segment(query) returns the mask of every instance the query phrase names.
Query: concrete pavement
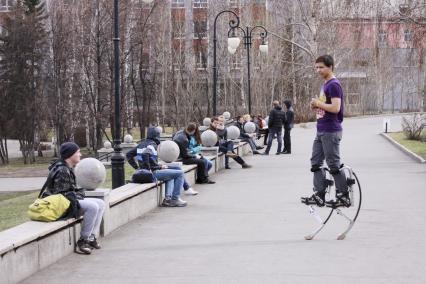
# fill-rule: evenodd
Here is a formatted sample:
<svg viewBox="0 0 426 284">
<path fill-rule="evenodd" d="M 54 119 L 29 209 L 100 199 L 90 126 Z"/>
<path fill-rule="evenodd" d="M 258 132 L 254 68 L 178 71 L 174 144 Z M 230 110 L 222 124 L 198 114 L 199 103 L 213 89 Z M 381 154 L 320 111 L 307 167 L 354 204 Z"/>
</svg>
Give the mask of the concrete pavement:
<svg viewBox="0 0 426 284">
<path fill-rule="evenodd" d="M 334 240 L 344 227 L 339 216 L 335 216 L 316 240 L 306 241 L 302 238 L 317 225 L 304 206 L 299 203 L 300 196 L 310 194 L 312 177 L 309 171 L 309 160 L 312 141 L 316 132 L 314 128 L 297 128 L 292 132 L 293 154 L 289 156 L 284 155 L 256 156 L 246 160 L 255 167 L 244 171 L 233 163 L 232 170 L 222 171 L 212 178 L 218 182 L 214 185 L 196 186 L 200 194 L 194 197 L 184 197 L 190 204 L 185 208 L 160 208 L 142 218 L 128 224 L 102 240 L 103 248 L 89 256 L 72 255 L 30 277 L 25 283 L 239 283 L 425 283 L 426 251 L 425 232 L 426 166 L 415 162 L 406 156 L 378 134 L 382 129 L 382 117 L 345 120 L 342 147 L 343 162 L 352 166 L 360 178 L 363 187 L 364 201 L 358 221 L 345 241 Z M 399 117 L 392 117 L 392 126 L 398 126 Z"/>
<path fill-rule="evenodd" d="M 0 193 L 5 192 L 23 192 L 27 191 L 40 190 L 46 180 L 46 177 L 30 177 L 28 178 L 0 178 Z"/>
</svg>

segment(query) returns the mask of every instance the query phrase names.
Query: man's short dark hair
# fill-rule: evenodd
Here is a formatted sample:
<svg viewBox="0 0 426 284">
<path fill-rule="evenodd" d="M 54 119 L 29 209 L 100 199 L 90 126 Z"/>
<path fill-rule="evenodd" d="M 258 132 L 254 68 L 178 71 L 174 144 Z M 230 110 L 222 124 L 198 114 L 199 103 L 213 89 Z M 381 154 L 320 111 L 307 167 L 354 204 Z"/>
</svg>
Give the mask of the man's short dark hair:
<svg viewBox="0 0 426 284">
<path fill-rule="evenodd" d="M 323 56 L 319 56 L 316 60 L 315 63 L 322 63 L 326 66 L 334 70 L 334 60 L 332 56 L 330 55 L 321 55 Z"/>
</svg>

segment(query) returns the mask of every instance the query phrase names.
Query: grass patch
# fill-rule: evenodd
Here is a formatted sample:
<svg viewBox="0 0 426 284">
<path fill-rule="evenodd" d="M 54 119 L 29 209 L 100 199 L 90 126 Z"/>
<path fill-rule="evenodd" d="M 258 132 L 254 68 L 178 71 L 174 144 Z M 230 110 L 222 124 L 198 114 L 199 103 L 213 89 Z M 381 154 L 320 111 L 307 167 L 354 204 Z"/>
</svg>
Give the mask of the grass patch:
<svg viewBox="0 0 426 284">
<path fill-rule="evenodd" d="M 112 169 L 110 168 L 109 167 L 106 171 L 106 179 L 104 183 L 101 187 L 106 188 L 112 188 Z M 130 180 L 132 176 L 135 171 L 136 170 L 127 163 L 125 163 L 125 180 Z"/>
<path fill-rule="evenodd" d="M 4 193 L 0 193 L 0 231 L 19 225 L 30 220 L 27 215 L 28 206 L 37 198 L 39 191 L 34 192 Z"/>
<path fill-rule="evenodd" d="M 394 133 L 388 133 L 388 135 L 400 144 L 402 145 L 416 154 L 420 156 L 425 159 L 426 159 L 426 142 L 424 142 L 413 140 L 408 140 L 404 134 L 403 132 L 396 132 Z"/>
</svg>

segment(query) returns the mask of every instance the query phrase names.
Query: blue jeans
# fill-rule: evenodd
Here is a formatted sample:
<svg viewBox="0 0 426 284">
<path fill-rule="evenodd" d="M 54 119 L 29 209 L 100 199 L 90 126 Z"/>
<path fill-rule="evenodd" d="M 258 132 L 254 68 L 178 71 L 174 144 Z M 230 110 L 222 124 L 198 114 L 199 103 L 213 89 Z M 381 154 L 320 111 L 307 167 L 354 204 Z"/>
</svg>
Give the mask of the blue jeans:
<svg viewBox="0 0 426 284">
<path fill-rule="evenodd" d="M 210 170 L 212 167 L 212 162 L 209 160 L 205 158 L 202 158 L 206 166 L 206 173 L 207 177 Z"/>
<path fill-rule="evenodd" d="M 163 169 L 155 171 L 153 173 L 156 178 L 157 179 L 161 181 L 165 181 L 166 187 L 166 198 L 170 198 L 174 200 L 176 200 L 179 198 L 181 190 L 183 186 L 184 180 L 184 174 L 183 170 L 179 169 L 172 169 L 168 168 L 170 169 Z"/>
<path fill-rule="evenodd" d="M 185 176 L 184 174 L 183 179 L 184 179 L 183 182 L 183 188 L 184 190 L 188 190 L 190 187 L 189 183 L 186 181 Z M 169 169 L 173 169 L 182 170 L 181 167 L 177 166 L 168 166 Z"/>
<path fill-rule="evenodd" d="M 269 128 L 268 143 L 265 153 L 269 153 L 270 150 L 272 145 L 273 140 L 275 137 L 275 136 L 277 137 L 278 145 L 277 153 L 281 152 L 282 145 L 283 141 L 282 134 L 282 128 Z"/>
</svg>

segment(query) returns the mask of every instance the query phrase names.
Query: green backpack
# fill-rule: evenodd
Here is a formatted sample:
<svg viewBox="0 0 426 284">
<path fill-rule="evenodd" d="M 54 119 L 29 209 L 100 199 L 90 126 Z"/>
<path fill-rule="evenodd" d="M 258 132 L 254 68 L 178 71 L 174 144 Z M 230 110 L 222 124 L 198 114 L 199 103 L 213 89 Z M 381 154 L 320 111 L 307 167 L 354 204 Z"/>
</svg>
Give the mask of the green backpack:
<svg viewBox="0 0 426 284">
<path fill-rule="evenodd" d="M 46 222 L 58 220 L 66 212 L 70 205 L 70 201 L 65 197 L 61 194 L 54 194 L 56 195 L 51 195 L 44 198 L 39 198 L 34 201 L 29 207 L 28 214 L 29 218 L 34 221 L 42 221 Z"/>
<path fill-rule="evenodd" d="M 70 201 L 66 197 L 61 194 L 57 194 L 48 196 L 44 198 L 40 198 L 43 192 L 46 188 L 49 183 L 54 179 L 49 175 L 46 182 L 43 186 L 37 199 L 30 205 L 27 213 L 30 219 L 34 221 L 42 221 L 46 222 L 55 221 L 62 217 L 68 209 L 70 205 Z"/>
</svg>

